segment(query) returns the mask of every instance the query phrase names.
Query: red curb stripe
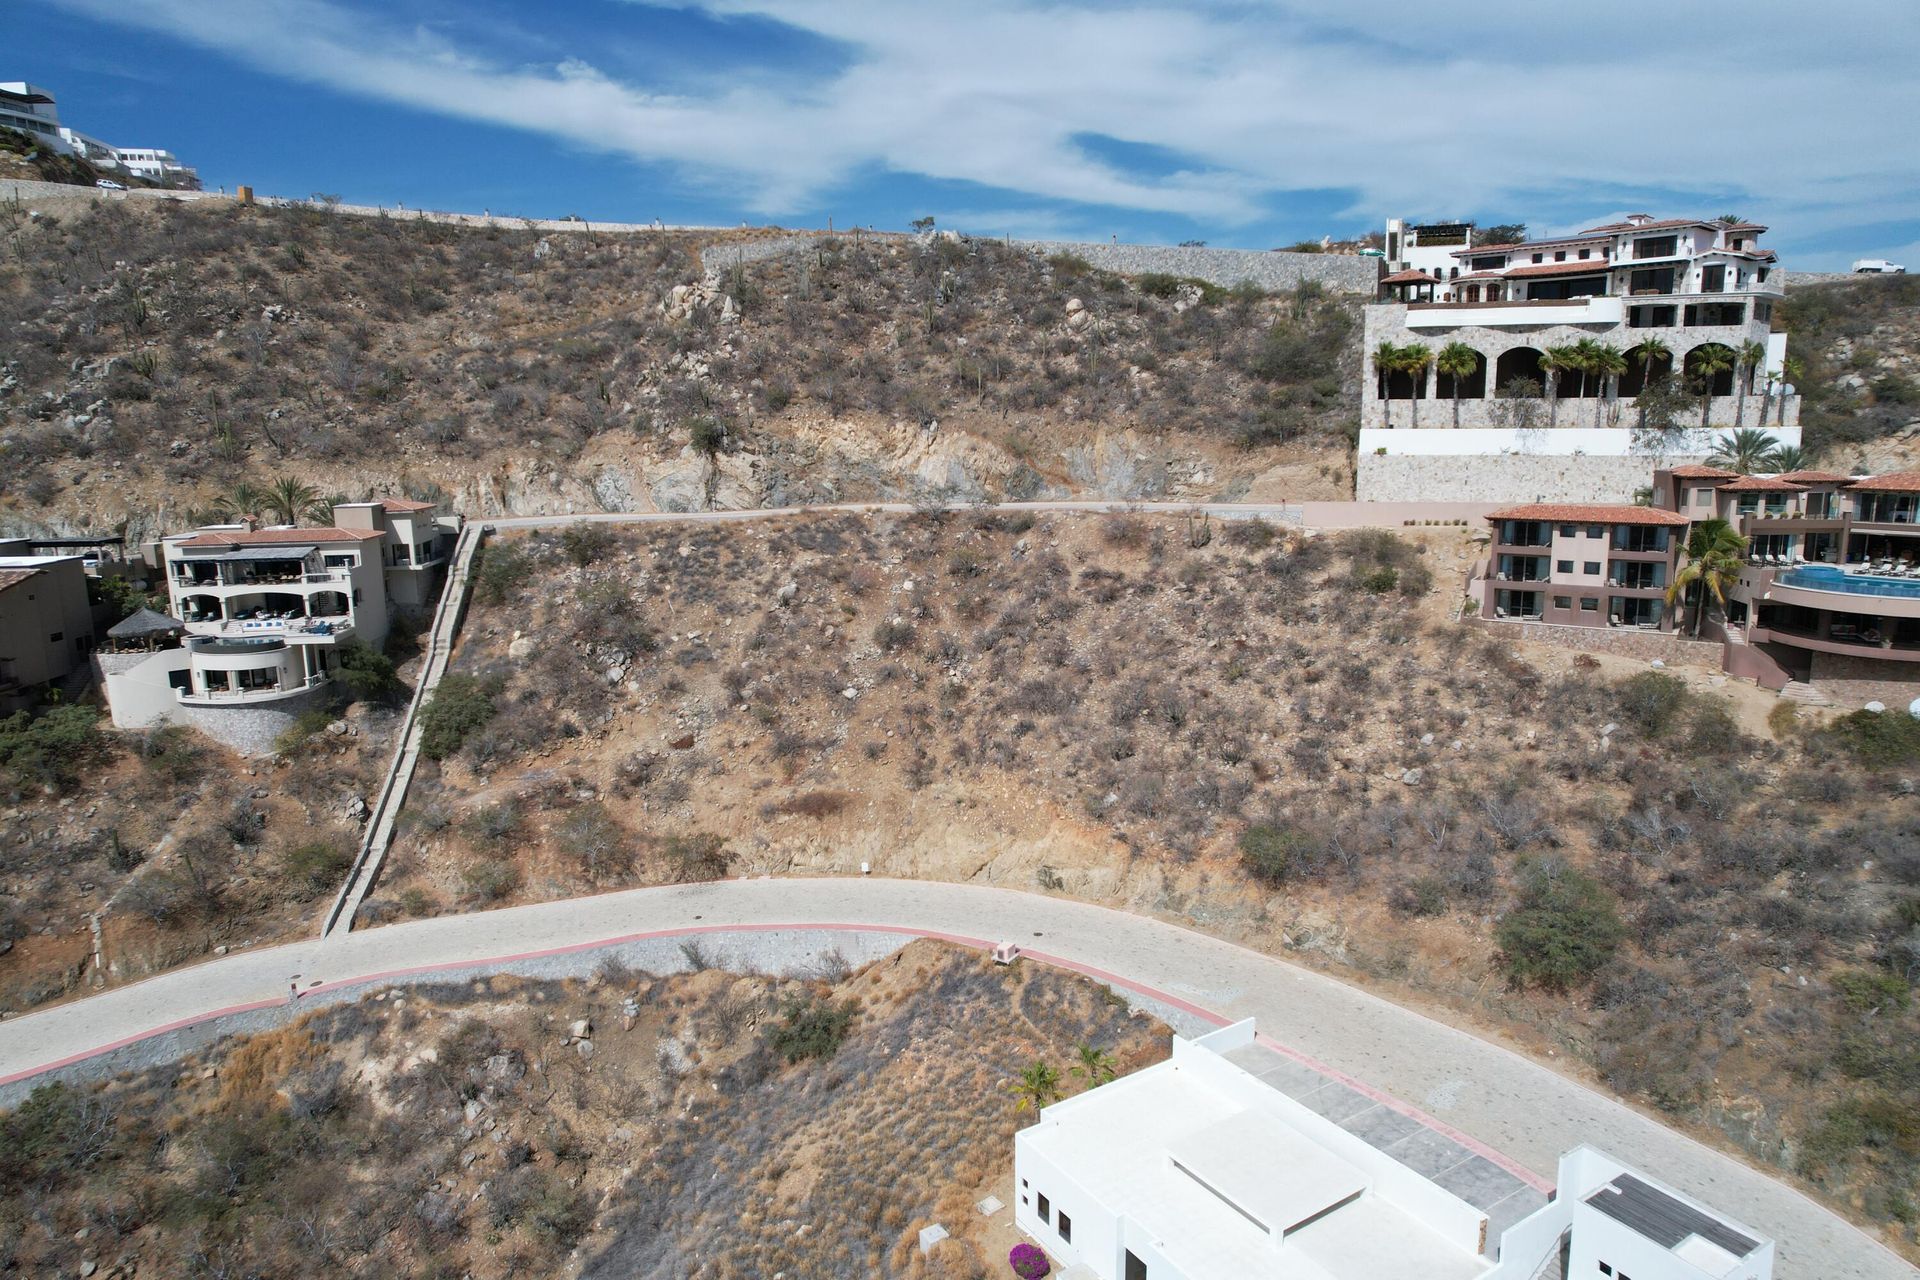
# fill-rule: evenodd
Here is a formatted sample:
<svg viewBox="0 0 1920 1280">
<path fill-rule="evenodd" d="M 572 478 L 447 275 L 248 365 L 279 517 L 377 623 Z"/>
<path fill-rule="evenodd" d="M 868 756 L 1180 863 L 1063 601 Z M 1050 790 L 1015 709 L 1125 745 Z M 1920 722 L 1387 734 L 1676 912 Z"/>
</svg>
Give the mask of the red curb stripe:
<svg viewBox="0 0 1920 1280">
<path fill-rule="evenodd" d="M 702 934 L 800 932 L 867 932 L 933 939 L 978 950 L 992 950 L 995 942 L 969 936 L 897 925 L 824 922 L 801 924 L 711 924 L 647 931 L 504 955 L 379 971 L 319 984 L 300 991 L 297 998 L 431 973 L 452 973 L 610 948 L 637 942 Z M 1554 1186 L 1516 1161 L 1387 1092 L 1337 1070 L 1260 1032 L 1256 1041 L 1406 1116 L 1485 1158 L 1537 1190 L 1549 1192 Z M 0 1087 L 105 1054 L 135 1043 L 217 1019 L 285 1004 L 282 999 L 267 999 L 222 1008 L 185 1018 L 0 1078 Z M 1022 947 L 1019 957 L 1085 976 L 1110 986 L 1124 988 L 1220 1027 L 1235 1021 L 1182 998 L 1093 965 Z"/>
</svg>

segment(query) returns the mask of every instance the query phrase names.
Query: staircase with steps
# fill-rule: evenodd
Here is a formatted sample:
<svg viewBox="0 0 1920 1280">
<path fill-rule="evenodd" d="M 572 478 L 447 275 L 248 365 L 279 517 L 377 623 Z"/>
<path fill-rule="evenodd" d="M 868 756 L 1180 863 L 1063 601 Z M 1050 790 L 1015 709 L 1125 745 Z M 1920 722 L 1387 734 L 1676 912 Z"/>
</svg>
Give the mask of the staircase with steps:
<svg viewBox="0 0 1920 1280">
<path fill-rule="evenodd" d="M 1825 693 L 1812 685 L 1799 681 L 1790 681 L 1780 692 L 1780 697 L 1785 700 L 1809 706 L 1828 707 L 1835 705 Z"/>
</svg>

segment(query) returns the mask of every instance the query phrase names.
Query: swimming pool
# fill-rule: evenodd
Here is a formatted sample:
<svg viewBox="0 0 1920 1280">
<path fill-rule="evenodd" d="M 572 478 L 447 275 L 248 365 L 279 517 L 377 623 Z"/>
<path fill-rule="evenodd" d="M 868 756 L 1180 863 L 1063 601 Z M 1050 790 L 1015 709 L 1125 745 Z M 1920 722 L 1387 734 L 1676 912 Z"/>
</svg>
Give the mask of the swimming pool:
<svg viewBox="0 0 1920 1280">
<path fill-rule="evenodd" d="M 1920 580 L 1895 579 L 1865 574 L 1849 574 L 1832 565 L 1812 565 L 1793 568 L 1778 575 L 1776 581 L 1785 586 L 1872 596 L 1920 599 Z"/>
</svg>

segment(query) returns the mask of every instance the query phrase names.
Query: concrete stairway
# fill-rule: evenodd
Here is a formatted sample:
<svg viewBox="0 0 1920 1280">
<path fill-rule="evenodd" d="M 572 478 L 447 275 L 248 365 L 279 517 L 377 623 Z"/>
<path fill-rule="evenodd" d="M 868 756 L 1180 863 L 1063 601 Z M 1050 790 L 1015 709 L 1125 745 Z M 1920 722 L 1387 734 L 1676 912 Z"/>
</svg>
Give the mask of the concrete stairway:
<svg viewBox="0 0 1920 1280">
<path fill-rule="evenodd" d="M 1791 681 L 1780 691 L 1780 697 L 1785 700 L 1807 706 L 1828 707 L 1835 705 L 1824 692 L 1815 687 L 1801 681 Z"/>
</svg>

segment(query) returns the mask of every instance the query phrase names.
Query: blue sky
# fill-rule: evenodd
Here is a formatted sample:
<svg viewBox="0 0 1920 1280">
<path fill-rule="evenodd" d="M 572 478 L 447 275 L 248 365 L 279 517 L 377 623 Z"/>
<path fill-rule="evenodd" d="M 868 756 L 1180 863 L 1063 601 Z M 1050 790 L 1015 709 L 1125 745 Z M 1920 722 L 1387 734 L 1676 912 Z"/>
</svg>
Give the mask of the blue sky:
<svg viewBox="0 0 1920 1280">
<path fill-rule="evenodd" d="M 12 10 L 0 79 L 23 78 L 54 90 L 65 123 L 118 145 L 170 147 L 215 187 L 244 182 L 272 194 L 336 193 L 354 202 L 604 220 L 900 227 L 923 214 L 970 233 L 1266 247 L 1374 228 L 1388 215 L 1528 222 L 1536 234 L 1565 231 L 1629 211 L 1710 216 L 1733 211 L 1768 223 L 1788 266 L 1823 270 L 1869 255 L 1920 263 L 1919 7 L 1910 0 L 1847 0 L 1845 22 L 1804 0 L 1672 1 L 1625 21 L 1615 6 L 1510 1 L 1242 0 L 1190 4 L 990 0 L 940 6 L 897 0 L 541 0 L 53 0 Z"/>
</svg>

